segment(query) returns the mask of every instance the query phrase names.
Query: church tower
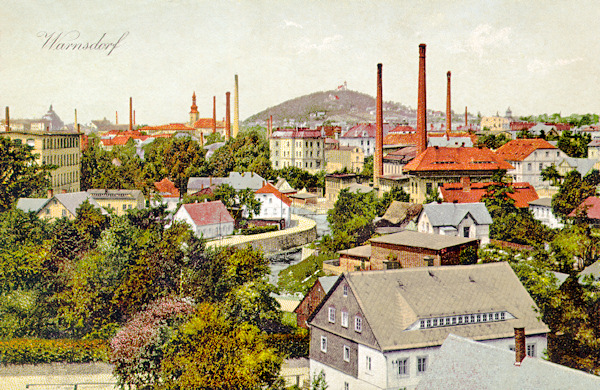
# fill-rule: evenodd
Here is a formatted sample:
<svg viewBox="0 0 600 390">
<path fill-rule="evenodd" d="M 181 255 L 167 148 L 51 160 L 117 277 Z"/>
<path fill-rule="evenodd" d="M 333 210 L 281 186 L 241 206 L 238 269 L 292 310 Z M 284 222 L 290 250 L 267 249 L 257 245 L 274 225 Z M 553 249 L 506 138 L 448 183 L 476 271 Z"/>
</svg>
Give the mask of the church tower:
<svg viewBox="0 0 600 390">
<path fill-rule="evenodd" d="M 194 123 L 199 120 L 199 115 L 198 108 L 196 104 L 196 99 L 195 90 L 192 97 L 192 104 L 190 114 L 190 124 L 192 127 Z"/>
</svg>

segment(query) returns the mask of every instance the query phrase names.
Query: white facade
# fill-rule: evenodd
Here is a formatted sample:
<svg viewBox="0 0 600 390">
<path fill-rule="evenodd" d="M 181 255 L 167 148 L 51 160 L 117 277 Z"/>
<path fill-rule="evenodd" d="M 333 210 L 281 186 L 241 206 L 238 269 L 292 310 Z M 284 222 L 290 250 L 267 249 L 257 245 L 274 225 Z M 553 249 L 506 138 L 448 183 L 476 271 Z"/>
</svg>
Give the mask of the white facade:
<svg viewBox="0 0 600 390">
<path fill-rule="evenodd" d="M 375 150 L 375 137 L 369 137 L 365 135 L 365 137 L 358 138 L 354 137 L 340 137 L 339 140 L 340 146 L 344 146 L 357 147 L 362 149 L 364 153 L 364 157 L 367 157 L 373 155 Z"/>
<path fill-rule="evenodd" d="M 552 209 L 551 202 L 551 198 L 541 198 L 535 201 L 529 203 L 529 208 L 532 213 L 534 218 L 539 221 L 543 224 L 553 229 L 558 228 L 564 227 L 564 224 L 553 214 Z"/>
<path fill-rule="evenodd" d="M 489 243 L 489 225 L 479 225 L 470 214 L 467 214 L 457 226 L 433 226 L 426 213 L 422 212 L 417 223 L 417 231 L 423 233 L 437 234 L 444 235 L 479 239 L 482 246 Z"/>
<path fill-rule="evenodd" d="M 255 219 L 279 220 L 284 219 L 286 228 L 290 226 L 291 218 L 291 208 L 283 201 L 278 198 L 275 194 L 269 193 L 259 193 L 255 195 L 256 199 L 261 202 L 260 214 L 254 216 Z"/>
<path fill-rule="evenodd" d="M 234 222 L 229 222 L 217 223 L 202 225 L 197 225 L 193 220 L 190 215 L 184 207 L 182 207 L 174 214 L 174 220 L 185 222 L 189 225 L 196 236 L 200 238 L 209 239 L 223 236 L 232 235 L 234 230 Z"/>
<path fill-rule="evenodd" d="M 514 182 L 528 182 L 536 188 L 549 186 L 552 184 L 548 181 L 543 181 L 541 177 L 542 170 L 552 165 L 558 166 L 561 161 L 566 157 L 567 157 L 565 153 L 558 149 L 537 149 L 521 161 L 507 161 L 516 168 L 506 172 L 512 178 Z"/>
<path fill-rule="evenodd" d="M 314 360 L 310 360 L 310 372 L 311 378 L 323 371 L 329 389 L 358 390 L 368 390 L 375 389 L 382 390 L 415 389 L 421 378 L 429 368 L 434 360 L 441 346 L 383 352 L 358 344 L 358 378 Z M 526 352 L 540 359 L 547 348 L 547 339 L 545 335 L 526 336 Z M 515 341 L 513 337 L 477 341 L 499 348 L 504 348 L 508 350 L 514 350 Z"/>
</svg>

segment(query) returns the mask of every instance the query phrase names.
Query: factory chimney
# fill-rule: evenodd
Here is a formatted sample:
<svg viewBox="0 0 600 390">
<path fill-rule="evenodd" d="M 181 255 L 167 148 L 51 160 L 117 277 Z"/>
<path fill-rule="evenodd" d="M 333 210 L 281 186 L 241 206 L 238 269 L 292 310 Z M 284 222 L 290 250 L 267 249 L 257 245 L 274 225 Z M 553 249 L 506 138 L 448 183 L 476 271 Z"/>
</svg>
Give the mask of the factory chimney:
<svg viewBox="0 0 600 390">
<path fill-rule="evenodd" d="M 417 156 L 425 151 L 427 147 L 427 121 L 426 114 L 427 116 L 426 99 L 426 77 L 425 60 L 426 44 L 419 44 L 419 67 L 418 90 L 417 119 Z"/>
<path fill-rule="evenodd" d="M 272 135 L 273 127 L 273 117 L 274 116 L 270 115 L 268 129 L 268 136 L 270 137 Z"/>
<path fill-rule="evenodd" d="M 450 136 L 452 123 L 451 110 L 451 73 L 449 70 L 447 73 L 447 91 L 446 114 L 446 137 L 448 141 Z"/>
<path fill-rule="evenodd" d="M 226 108 L 225 129 L 225 139 L 226 141 L 230 139 L 231 137 L 231 131 L 230 110 L 230 97 L 231 93 L 230 92 L 226 92 Z"/>
<path fill-rule="evenodd" d="M 6 128 L 5 129 L 7 132 L 10 131 L 10 121 L 9 110 L 9 106 L 6 106 L 5 111 L 5 124 Z"/>
<path fill-rule="evenodd" d="M 77 117 L 77 109 L 74 109 L 74 125 L 73 127 L 74 131 L 78 133 L 79 131 L 79 129 Z"/>
<path fill-rule="evenodd" d="M 212 132 L 213 134 L 216 133 L 216 96 L 213 96 L 213 117 Z"/>
<path fill-rule="evenodd" d="M 239 91 L 238 76 L 236 73 L 235 78 L 234 100 L 234 105 L 233 110 L 234 108 L 233 129 L 233 133 L 232 135 L 234 138 L 238 136 L 239 128 Z"/>
<path fill-rule="evenodd" d="M 132 131 L 133 129 L 133 123 L 132 106 L 132 97 L 130 97 L 129 106 L 129 130 Z"/>
<path fill-rule="evenodd" d="M 382 88 L 382 65 L 380 62 L 377 66 L 377 88 L 376 123 L 376 143 L 374 161 L 374 175 L 373 179 L 375 187 L 378 187 L 379 183 L 378 179 L 383 175 L 383 111 Z"/>
<path fill-rule="evenodd" d="M 136 113 L 134 109 L 133 112 L 133 125 L 136 125 Z"/>
<path fill-rule="evenodd" d="M 468 125 L 468 117 L 467 106 L 465 106 L 465 126 L 467 129 Z"/>
<path fill-rule="evenodd" d="M 118 125 L 118 111 L 116 111 L 115 113 L 115 117 L 116 123 L 114 124 Z"/>
</svg>

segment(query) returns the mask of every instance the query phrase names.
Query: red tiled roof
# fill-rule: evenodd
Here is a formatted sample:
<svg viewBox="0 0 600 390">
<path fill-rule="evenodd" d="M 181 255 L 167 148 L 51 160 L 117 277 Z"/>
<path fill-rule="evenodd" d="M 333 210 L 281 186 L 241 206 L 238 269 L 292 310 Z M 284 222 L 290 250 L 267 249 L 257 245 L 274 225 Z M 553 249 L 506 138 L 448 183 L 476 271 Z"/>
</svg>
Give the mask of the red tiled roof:
<svg viewBox="0 0 600 390">
<path fill-rule="evenodd" d="M 361 123 L 354 126 L 341 136 L 343 138 L 375 138 L 376 134 L 376 123 Z M 385 136 L 392 128 L 392 125 L 384 123 L 383 128 L 383 132 Z"/>
<path fill-rule="evenodd" d="M 194 130 L 193 128 L 181 123 L 173 123 L 164 125 L 156 126 L 147 126 L 137 129 L 140 131 L 189 131 Z"/>
<path fill-rule="evenodd" d="M 404 134 L 400 133 L 394 133 L 390 132 L 384 137 L 383 142 L 384 145 L 417 145 L 417 137 L 416 133 L 408 133 Z"/>
<path fill-rule="evenodd" d="M 255 192 L 257 194 L 265 194 L 269 193 L 273 194 L 279 199 L 286 204 L 286 205 L 291 206 L 292 202 L 291 201 L 287 196 L 283 194 L 272 185 L 270 183 L 266 183 L 263 187 Z"/>
<path fill-rule="evenodd" d="M 572 217 L 576 217 L 578 213 L 584 211 L 588 218 L 593 219 L 600 219 L 600 197 L 588 197 L 577 207 L 567 216 Z"/>
<path fill-rule="evenodd" d="M 157 190 L 162 194 L 163 194 L 163 197 L 179 197 L 180 195 L 179 190 L 175 187 L 174 183 L 167 178 L 165 178 L 159 182 L 155 182 L 154 185 Z M 169 194 L 170 195 L 165 195 L 165 194 Z"/>
<path fill-rule="evenodd" d="M 428 147 L 426 150 L 415 158 L 404 167 L 404 172 L 433 171 L 460 171 L 485 170 L 504 170 L 513 169 L 513 166 L 499 158 L 494 152 L 486 148 L 458 147 Z"/>
<path fill-rule="evenodd" d="M 213 118 L 200 118 L 191 126 L 196 129 L 212 129 L 213 125 Z M 216 128 L 225 128 L 225 124 L 224 121 L 216 121 Z"/>
<path fill-rule="evenodd" d="M 446 183 L 440 188 L 441 196 L 444 202 L 453 203 L 470 203 L 479 202 L 486 193 L 488 186 L 495 184 L 490 182 L 483 183 L 470 183 L 470 189 L 465 191 L 462 183 Z M 537 193 L 531 184 L 526 182 L 517 182 L 511 184 L 515 191 L 514 193 L 509 193 L 508 196 L 515 201 L 515 206 L 518 208 L 526 208 L 530 202 L 538 199 L 539 197 Z"/>
<path fill-rule="evenodd" d="M 232 223 L 234 220 L 229 213 L 221 201 L 214 201 L 210 202 L 185 204 L 183 206 L 194 222 L 198 226 L 222 223 Z"/>
<path fill-rule="evenodd" d="M 393 132 L 416 132 L 416 129 L 410 126 L 403 125 L 399 125 L 397 126 L 391 130 L 390 129 L 390 133 Z"/>
<path fill-rule="evenodd" d="M 507 161 L 522 161 L 537 149 L 558 149 L 546 140 L 540 139 L 517 139 L 510 141 L 499 148 L 498 148 L 496 152 L 498 156 Z"/>
<path fill-rule="evenodd" d="M 112 139 L 112 144 L 115 145 L 124 145 L 132 138 L 129 136 L 118 135 Z"/>
</svg>

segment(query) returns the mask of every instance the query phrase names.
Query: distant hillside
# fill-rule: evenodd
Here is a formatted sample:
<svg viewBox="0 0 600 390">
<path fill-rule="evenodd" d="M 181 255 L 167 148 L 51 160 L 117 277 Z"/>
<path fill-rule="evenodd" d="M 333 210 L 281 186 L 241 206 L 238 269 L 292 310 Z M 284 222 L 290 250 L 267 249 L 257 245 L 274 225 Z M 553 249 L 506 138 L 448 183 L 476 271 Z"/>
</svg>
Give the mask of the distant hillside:
<svg viewBox="0 0 600 390">
<path fill-rule="evenodd" d="M 248 118 L 244 122 L 248 124 L 266 121 L 272 115 L 275 124 L 285 121 L 293 120 L 297 123 L 330 120 L 334 122 L 340 122 L 353 123 L 367 121 L 373 121 L 375 117 L 375 98 L 366 94 L 349 90 L 331 90 L 318 92 L 292 99 L 258 113 Z M 386 121 L 400 122 L 415 116 L 415 111 L 398 103 L 384 102 L 384 109 Z"/>
</svg>

